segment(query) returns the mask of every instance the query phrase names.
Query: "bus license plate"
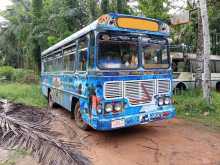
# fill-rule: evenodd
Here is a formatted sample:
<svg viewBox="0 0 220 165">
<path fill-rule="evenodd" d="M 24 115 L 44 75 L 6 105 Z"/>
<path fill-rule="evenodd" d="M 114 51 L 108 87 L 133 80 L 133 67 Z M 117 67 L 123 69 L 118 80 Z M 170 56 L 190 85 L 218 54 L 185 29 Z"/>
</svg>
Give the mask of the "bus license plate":
<svg viewBox="0 0 220 165">
<path fill-rule="evenodd" d="M 113 128 L 124 127 L 125 126 L 125 122 L 124 119 L 120 119 L 122 120 L 115 120 L 111 122 L 111 127 Z"/>
<path fill-rule="evenodd" d="M 153 113 L 151 114 L 150 115 L 150 119 L 153 120 L 159 120 L 163 118 L 161 117 L 163 117 L 161 113 Z"/>
</svg>

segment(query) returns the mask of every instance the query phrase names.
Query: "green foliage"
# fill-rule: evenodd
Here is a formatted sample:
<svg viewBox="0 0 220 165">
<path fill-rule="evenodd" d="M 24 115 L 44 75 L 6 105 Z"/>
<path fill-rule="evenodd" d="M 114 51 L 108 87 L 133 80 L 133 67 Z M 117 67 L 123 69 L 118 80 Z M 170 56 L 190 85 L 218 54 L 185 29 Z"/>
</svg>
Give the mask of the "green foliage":
<svg viewBox="0 0 220 165">
<path fill-rule="evenodd" d="M 0 79 L 3 78 L 5 78 L 7 80 L 12 80 L 13 75 L 14 71 L 14 68 L 9 66 L 2 66 L 4 67 L 0 67 Z"/>
<path fill-rule="evenodd" d="M 38 85 L 31 85 L 15 83 L 1 83 L 0 86 L 0 98 L 8 99 L 17 103 L 21 103 L 32 106 L 40 107 L 44 107 L 47 105 L 47 101 L 44 96 L 42 96 L 40 88 Z"/>
<path fill-rule="evenodd" d="M 0 162 L 0 165 L 15 165 L 18 160 L 25 157 L 26 156 L 30 155 L 30 153 L 22 149 L 19 149 L 11 151 L 8 157 L 8 158 L 9 159 L 4 162 Z"/>
<path fill-rule="evenodd" d="M 2 66 L 4 67 L 0 67 L 0 82 L 2 78 L 3 81 L 11 81 L 21 83 L 31 84 L 32 83 L 37 84 L 39 81 L 39 77 L 33 70 L 23 69 L 16 69 L 12 67 L 8 66 Z"/>
<path fill-rule="evenodd" d="M 48 43 L 48 45 L 51 46 L 57 43 L 59 39 L 57 37 L 53 36 L 49 36 L 47 37 Z"/>
<path fill-rule="evenodd" d="M 102 0 L 101 3 L 101 9 L 102 13 L 105 13 L 106 14 L 110 11 L 109 0 Z"/>
<path fill-rule="evenodd" d="M 94 21 L 96 18 L 97 20 L 97 18 L 100 14 L 101 11 L 100 10 L 97 5 L 97 1 L 95 0 L 91 0 L 87 3 L 89 3 L 89 10 L 90 22 Z"/>
<path fill-rule="evenodd" d="M 14 69 L 12 80 L 15 82 L 22 83 L 31 84 L 35 84 L 39 83 L 39 78 L 37 74 L 36 73 L 35 74 L 33 70 L 21 69 Z"/>
<path fill-rule="evenodd" d="M 187 119 L 192 120 L 198 121 L 211 126 L 216 127 L 220 127 L 220 94 L 216 92 L 213 91 L 212 94 L 213 103 L 210 105 L 202 98 L 202 94 L 201 90 L 197 89 L 192 90 L 182 93 L 181 95 L 176 95 L 174 98 L 175 102 L 175 106 L 177 110 L 177 116 Z"/>
<path fill-rule="evenodd" d="M 168 13 L 169 9 L 169 0 L 138 0 L 139 4 L 139 9 L 143 15 L 147 17 L 160 19 L 163 20 L 167 20 L 169 17 Z"/>
</svg>

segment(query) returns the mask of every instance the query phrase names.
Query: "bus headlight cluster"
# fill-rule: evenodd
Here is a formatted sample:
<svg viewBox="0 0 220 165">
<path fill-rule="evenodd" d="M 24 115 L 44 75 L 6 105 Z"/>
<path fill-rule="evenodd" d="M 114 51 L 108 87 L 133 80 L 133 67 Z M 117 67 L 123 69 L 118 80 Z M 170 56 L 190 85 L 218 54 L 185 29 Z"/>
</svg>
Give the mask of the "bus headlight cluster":
<svg viewBox="0 0 220 165">
<path fill-rule="evenodd" d="M 162 106 L 164 103 L 164 99 L 163 98 L 159 98 L 158 103 L 159 106 Z"/>
<path fill-rule="evenodd" d="M 110 102 L 109 104 L 106 104 L 105 107 L 105 111 L 108 113 L 113 111 L 113 106 Z"/>
<path fill-rule="evenodd" d="M 164 104 L 166 105 L 171 104 L 171 99 L 172 98 L 166 97 L 164 99 Z"/>
<path fill-rule="evenodd" d="M 114 110 L 118 112 L 121 111 L 122 111 L 122 103 L 116 103 L 114 106 Z"/>
<path fill-rule="evenodd" d="M 112 112 L 121 112 L 123 109 L 123 103 L 113 103 L 115 104 L 111 103 L 107 103 L 105 106 L 105 112 L 109 113 Z"/>
<path fill-rule="evenodd" d="M 170 97 L 160 97 L 158 100 L 158 105 L 160 106 L 164 105 L 168 105 L 172 103 L 172 101 Z"/>
</svg>

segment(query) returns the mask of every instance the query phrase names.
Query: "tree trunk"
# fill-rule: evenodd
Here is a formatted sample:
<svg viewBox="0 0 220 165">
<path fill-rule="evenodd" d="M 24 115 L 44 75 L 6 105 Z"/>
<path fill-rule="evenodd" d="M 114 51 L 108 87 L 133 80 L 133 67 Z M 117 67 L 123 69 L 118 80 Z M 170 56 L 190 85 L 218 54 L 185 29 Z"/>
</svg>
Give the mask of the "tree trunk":
<svg viewBox="0 0 220 165">
<path fill-rule="evenodd" d="M 203 96 L 206 101 L 210 104 L 211 102 L 211 98 L 210 94 L 211 90 L 211 81 L 210 65 L 210 39 L 209 28 L 208 15 L 207 8 L 207 4 L 206 0 L 199 0 L 201 15 L 202 21 L 203 41 L 204 45 L 203 50 L 204 70 L 203 84 Z"/>
<path fill-rule="evenodd" d="M 202 22 L 201 13 L 199 9 L 198 12 L 198 26 L 197 43 L 197 52 L 196 63 L 197 67 L 196 65 L 195 81 L 195 86 L 198 88 L 202 88 L 202 80 L 203 64 L 203 47 L 204 49 L 203 39 Z"/>
</svg>

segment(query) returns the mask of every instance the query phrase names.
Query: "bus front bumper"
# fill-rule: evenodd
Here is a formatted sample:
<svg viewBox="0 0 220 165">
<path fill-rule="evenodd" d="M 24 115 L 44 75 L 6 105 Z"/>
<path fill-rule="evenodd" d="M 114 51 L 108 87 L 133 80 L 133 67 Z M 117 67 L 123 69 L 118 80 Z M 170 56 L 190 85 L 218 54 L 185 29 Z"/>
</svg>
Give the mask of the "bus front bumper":
<svg viewBox="0 0 220 165">
<path fill-rule="evenodd" d="M 118 117 L 116 117 L 105 119 L 97 119 L 92 122 L 92 126 L 94 129 L 104 131 L 117 129 L 127 127 L 143 124 L 145 124 L 156 121 L 161 120 L 168 120 L 173 118 L 176 116 L 176 112 L 174 106 L 172 105 L 168 105 L 170 106 L 165 106 L 161 109 L 147 112 L 143 113 L 136 114 Z"/>
</svg>

